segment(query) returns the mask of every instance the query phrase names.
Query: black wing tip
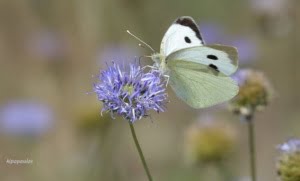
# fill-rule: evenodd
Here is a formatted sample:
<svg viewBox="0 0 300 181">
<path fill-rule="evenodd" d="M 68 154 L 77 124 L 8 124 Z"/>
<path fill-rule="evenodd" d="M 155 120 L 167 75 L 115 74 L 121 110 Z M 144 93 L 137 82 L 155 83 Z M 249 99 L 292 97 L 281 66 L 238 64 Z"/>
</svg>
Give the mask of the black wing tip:
<svg viewBox="0 0 300 181">
<path fill-rule="evenodd" d="M 195 24 L 196 24 L 195 20 L 190 16 L 182 16 L 178 17 L 175 21 L 175 23 L 181 24 L 179 23 L 182 21 L 190 21 L 194 23 Z"/>
<path fill-rule="evenodd" d="M 174 23 L 177 24 L 178 24 L 189 27 L 190 28 L 194 31 L 197 37 L 203 42 L 202 35 L 201 37 L 200 31 L 197 25 L 197 24 L 192 17 L 188 16 L 182 16 L 178 18 L 177 18 Z"/>
</svg>

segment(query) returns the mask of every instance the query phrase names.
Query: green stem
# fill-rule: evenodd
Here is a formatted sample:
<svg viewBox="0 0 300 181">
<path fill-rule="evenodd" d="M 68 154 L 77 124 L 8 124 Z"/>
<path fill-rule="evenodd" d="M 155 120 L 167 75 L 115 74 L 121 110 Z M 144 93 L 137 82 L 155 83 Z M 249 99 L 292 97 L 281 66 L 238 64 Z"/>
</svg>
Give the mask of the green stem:
<svg viewBox="0 0 300 181">
<path fill-rule="evenodd" d="M 130 127 L 133 138 L 137 149 L 141 160 L 145 171 L 147 175 L 149 181 L 152 181 L 152 177 L 150 173 L 149 169 L 146 162 L 142 151 L 140 146 L 136 135 L 135 132 L 134 128 L 133 123 L 129 122 Z"/>
<path fill-rule="evenodd" d="M 250 169 L 252 181 L 256 181 L 256 160 L 255 143 L 255 137 L 254 122 L 251 118 L 250 120 L 247 120 L 248 126 L 248 133 L 249 145 L 250 161 Z"/>
</svg>

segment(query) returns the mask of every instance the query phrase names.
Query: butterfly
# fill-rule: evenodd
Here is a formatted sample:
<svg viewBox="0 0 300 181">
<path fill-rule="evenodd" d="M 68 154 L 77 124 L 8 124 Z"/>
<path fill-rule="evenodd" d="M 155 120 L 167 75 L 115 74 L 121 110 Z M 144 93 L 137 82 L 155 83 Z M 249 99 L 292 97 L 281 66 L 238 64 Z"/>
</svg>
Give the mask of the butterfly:
<svg viewBox="0 0 300 181">
<path fill-rule="evenodd" d="M 161 73 L 167 77 L 170 85 L 178 97 L 188 104 L 190 106 L 197 109 L 212 106 L 229 100 L 238 94 L 239 88 L 236 82 L 230 77 L 238 68 L 238 53 L 235 47 L 216 44 L 210 45 L 206 45 L 203 39 L 196 23 L 191 17 L 183 16 L 175 20 L 166 32 L 162 40 L 159 53 L 155 53 L 150 56 L 155 63 L 153 66 L 160 70 Z"/>
</svg>

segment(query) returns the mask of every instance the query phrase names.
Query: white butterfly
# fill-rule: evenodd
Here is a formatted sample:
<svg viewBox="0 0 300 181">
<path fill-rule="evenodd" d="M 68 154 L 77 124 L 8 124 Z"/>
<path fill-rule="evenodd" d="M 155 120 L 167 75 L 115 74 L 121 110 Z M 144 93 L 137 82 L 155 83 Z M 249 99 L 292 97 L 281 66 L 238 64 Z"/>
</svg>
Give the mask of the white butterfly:
<svg viewBox="0 0 300 181">
<path fill-rule="evenodd" d="M 216 44 L 212 45 L 205 45 L 195 21 L 190 17 L 184 16 L 177 19 L 170 27 L 165 34 L 161 43 L 160 53 L 154 53 L 151 57 L 155 63 L 155 66 L 165 75 L 169 77 L 170 84 L 176 95 L 193 108 L 202 108 L 207 107 L 230 100 L 232 98 L 237 94 L 239 89 L 235 81 L 229 77 L 232 74 L 237 70 L 238 64 L 238 60 L 237 49 L 233 47 Z"/>
</svg>

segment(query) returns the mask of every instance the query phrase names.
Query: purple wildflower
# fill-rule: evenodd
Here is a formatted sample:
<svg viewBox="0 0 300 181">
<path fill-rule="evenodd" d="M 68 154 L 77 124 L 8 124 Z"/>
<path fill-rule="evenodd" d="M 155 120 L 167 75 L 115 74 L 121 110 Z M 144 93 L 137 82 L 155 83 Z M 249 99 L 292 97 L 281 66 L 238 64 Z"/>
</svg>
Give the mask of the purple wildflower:
<svg viewBox="0 0 300 181">
<path fill-rule="evenodd" d="M 278 148 L 281 152 L 286 153 L 290 153 L 299 152 L 300 154 L 300 139 L 292 138 L 294 139 L 290 139 L 284 143 L 278 146 Z"/>
<path fill-rule="evenodd" d="M 7 134 L 20 135 L 33 135 L 37 136 L 42 134 L 46 132 L 51 128 L 53 119 L 53 115 L 52 111 L 48 106 L 32 101 L 14 101 L 2 106 L 0 110 L 0 131 Z"/>
<path fill-rule="evenodd" d="M 105 111 L 111 112 L 112 116 L 116 114 L 132 122 L 139 120 L 144 117 L 148 116 L 148 110 L 154 110 L 157 112 L 164 112 L 167 95 L 165 92 L 165 82 L 163 82 L 161 78 L 161 74 L 156 70 L 151 69 L 149 72 L 145 73 L 142 71 L 145 69 L 135 64 L 129 64 L 130 69 L 127 73 L 125 67 L 120 68 L 119 64 L 113 63 L 108 69 L 101 72 L 99 76 L 100 82 L 94 85 L 94 90 L 97 95 L 99 100 L 103 102 L 102 112 Z"/>
</svg>

